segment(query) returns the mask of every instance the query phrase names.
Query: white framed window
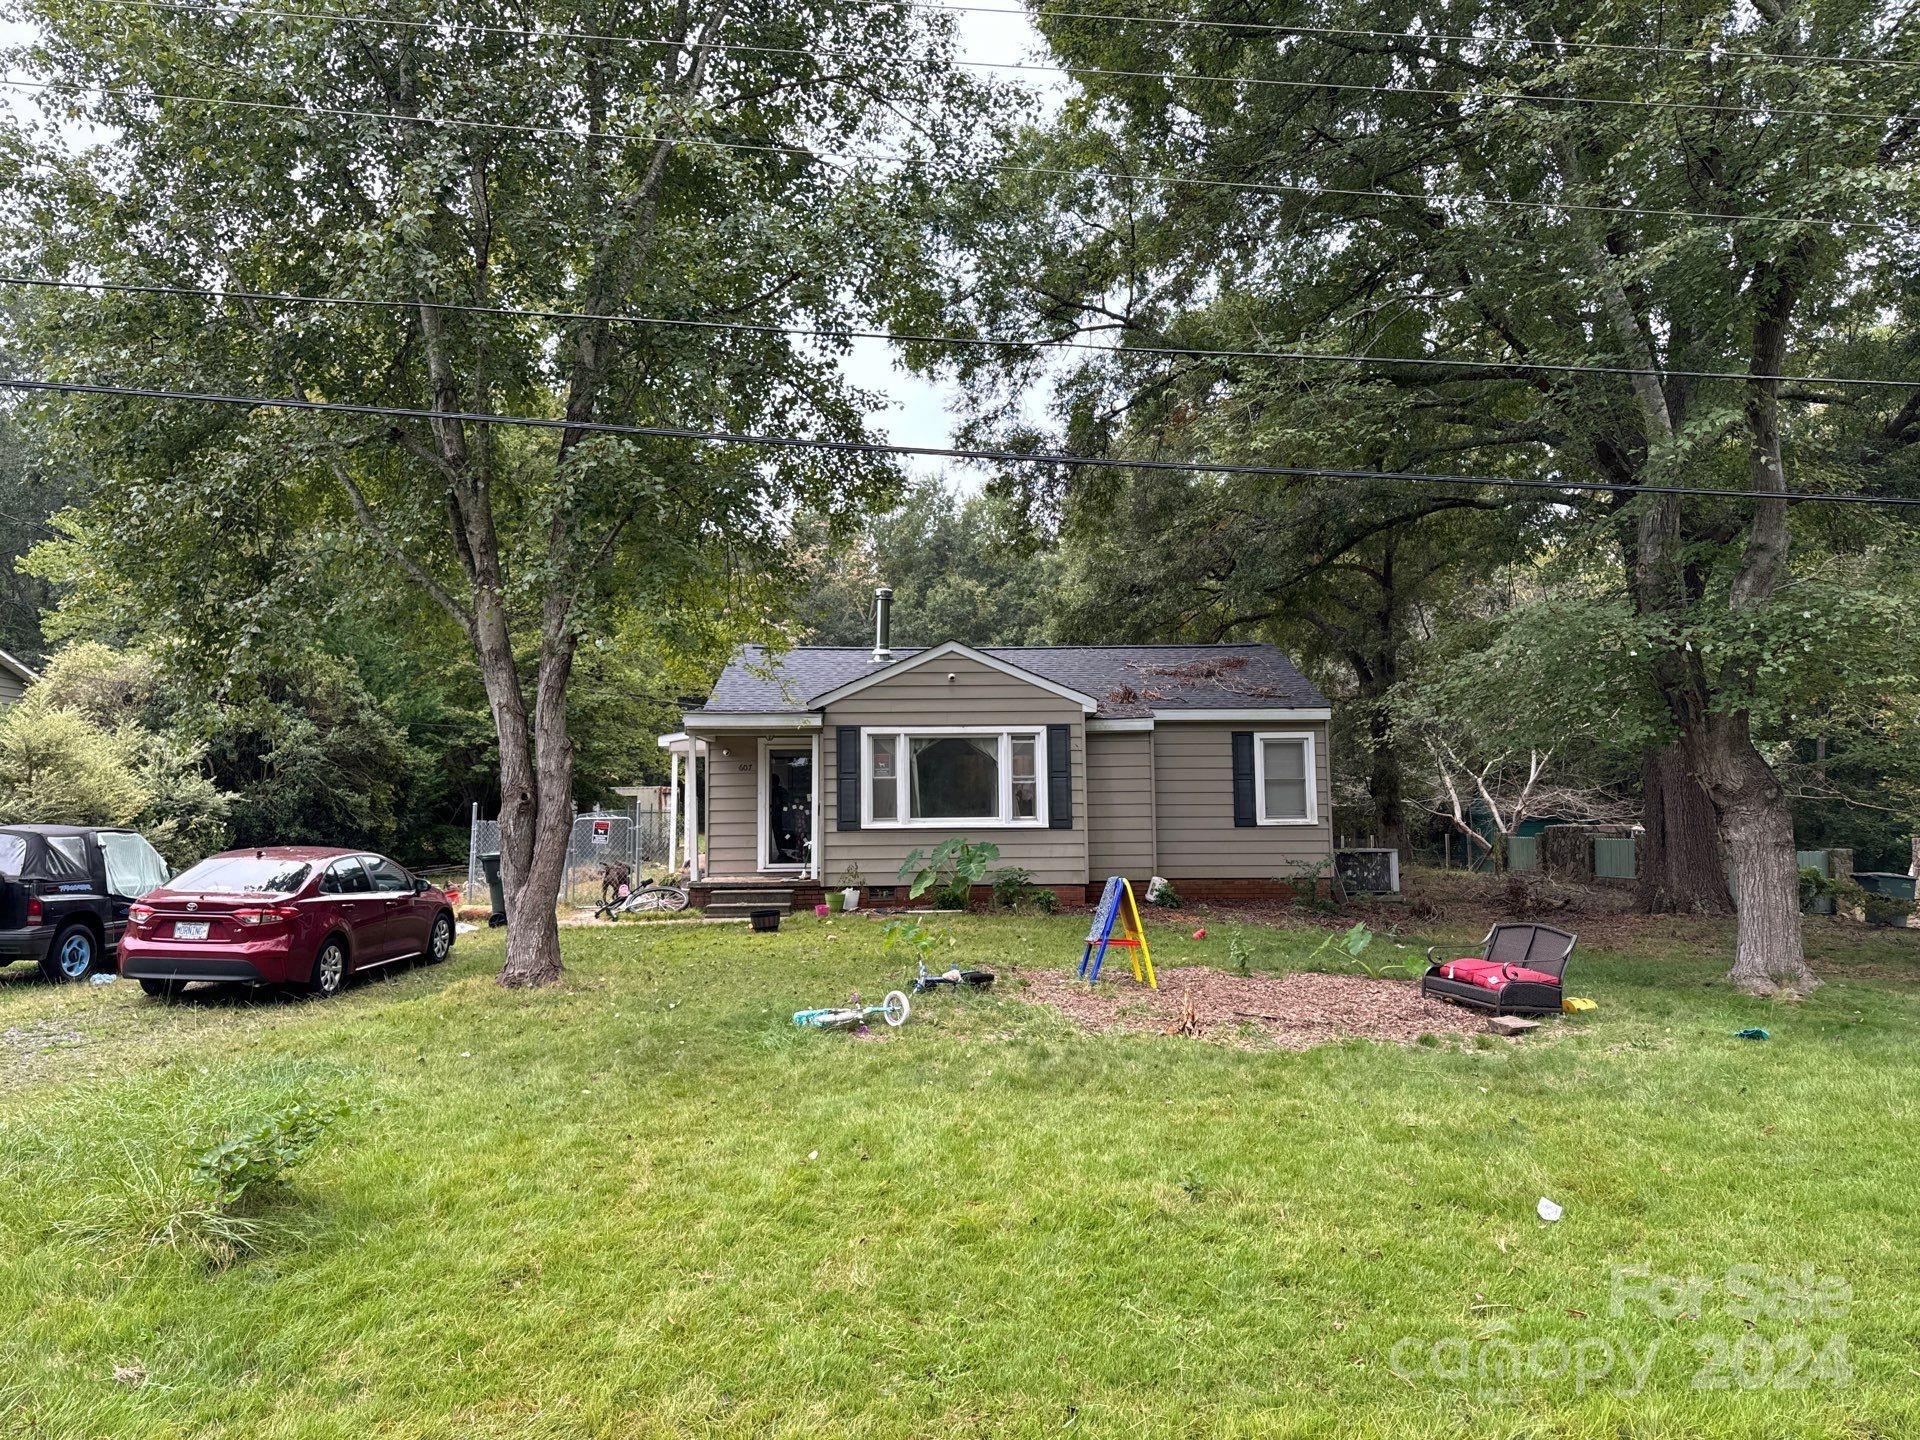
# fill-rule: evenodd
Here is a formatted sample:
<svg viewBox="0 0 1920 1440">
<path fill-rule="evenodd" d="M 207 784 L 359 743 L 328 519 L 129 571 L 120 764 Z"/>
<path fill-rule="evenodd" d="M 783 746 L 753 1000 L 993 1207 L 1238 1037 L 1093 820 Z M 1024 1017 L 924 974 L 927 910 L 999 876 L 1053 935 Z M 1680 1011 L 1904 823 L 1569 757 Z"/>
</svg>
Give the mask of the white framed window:
<svg viewBox="0 0 1920 1440">
<path fill-rule="evenodd" d="M 862 825 L 870 827 L 1044 827 L 1048 822 L 1044 763 L 1045 727 L 956 727 L 871 728 L 862 731 Z"/>
<path fill-rule="evenodd" d="M 1254 735 L 1254 774 L 1257 823 L 1264 825 L 1308 825 L 1317 824 L 1317 794 L 1314 733 L 1310 732 L 1267 732 Z"/>
</svg>

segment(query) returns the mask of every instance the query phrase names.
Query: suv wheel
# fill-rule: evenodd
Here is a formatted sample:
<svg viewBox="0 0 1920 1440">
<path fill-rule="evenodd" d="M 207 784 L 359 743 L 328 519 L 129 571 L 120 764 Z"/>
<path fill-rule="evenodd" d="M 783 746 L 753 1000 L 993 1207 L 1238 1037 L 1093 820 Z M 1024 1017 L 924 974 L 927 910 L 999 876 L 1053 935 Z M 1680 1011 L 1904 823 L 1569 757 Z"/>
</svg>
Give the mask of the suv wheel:
<svg viewBox="0 0 1920 1440">
<path fill-rule="evenodd" d="M 97 969 L 101 956 L 101 947 L 93 932 L 84 925 L 75 923 L 57 933 L 40 967 L 48 978 L 57 982 L 78 981 L 85 979 Z"/>
<path fill-rule="evenodd" d="M 347 974 L 347 957 L 344 943 L 337 937 L 329 937 L 322 945 L 314 963 L 313 971 L 307 986 L 308 992 L 322 999 L 336 995 L 344 986 Z"/>
</svg>

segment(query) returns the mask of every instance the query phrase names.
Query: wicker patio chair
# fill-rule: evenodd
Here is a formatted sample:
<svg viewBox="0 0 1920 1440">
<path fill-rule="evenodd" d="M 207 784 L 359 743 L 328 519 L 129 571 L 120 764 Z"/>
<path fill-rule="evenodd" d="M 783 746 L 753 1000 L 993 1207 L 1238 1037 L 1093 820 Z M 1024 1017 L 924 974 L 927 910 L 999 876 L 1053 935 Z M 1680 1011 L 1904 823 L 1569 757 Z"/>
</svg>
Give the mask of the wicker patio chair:
<svg viewBox="0 0 1920 1440">
<path fill-rule="evenodd" d="M 1479 956 L 1452 961 L 1440 961 L 1436 946 L 1428 949 L 1430 967 L 1421 980 L 1421 993 L 1492 1013 L 1519 1015 L 1557 1013 L 1562 1009 L 1564 970 L 1577 942 L 1577 935 L 1547 925 L 1527 923 L 1496 923 L 1483 940 Z M 1448 976 L 1447 969 L 1480 973 L 1489 983 Z"/>
</svg>

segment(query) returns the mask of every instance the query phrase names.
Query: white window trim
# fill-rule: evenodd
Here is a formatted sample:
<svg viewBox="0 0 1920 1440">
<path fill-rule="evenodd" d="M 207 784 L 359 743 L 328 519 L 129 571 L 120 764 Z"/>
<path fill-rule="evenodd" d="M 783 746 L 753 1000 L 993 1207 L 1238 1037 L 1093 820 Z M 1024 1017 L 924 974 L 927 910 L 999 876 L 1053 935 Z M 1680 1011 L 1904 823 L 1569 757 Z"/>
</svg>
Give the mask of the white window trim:
<svg viewBox="0 0 1920 1440">
<path fill-rule="evenodd" d="M 770 755 L 775 749 L 810 754 L 812 765 L 812 818 L 810 829 L 814 859 L 818 858 L 819 770 L 819 745 L 817 736 L 791 739 L 761 737 L 759 742 L 757 770 L 756 871 L 762 873 L 805 874 L 811 868 L 807 862 L 772 863 L 768 858 L 772 834 L 769 821 L 771 768 Z"/>
<path fill-rule="evenodd" d="M 860 762 L 861 828 L 970 830 L 1047 828 L 1049 822 L 1046 726 L 877 726 L 862 728 Z M 998 736 L 999 814 L 993 817 L 906 818 L 910 809 L 909 748 L 906 742 L 913 738 L 977 736 Z M 896 740 L 895 777 L 897 819 L 873 818 L 872 746 L 875 735 Z M 1012 740 L 1032 737 L 1035 748 L 1035 818 L 1012 818 Z"/>
<path fill-rule="evenodd" d="M 1310 731 L 1295 732 L 1259 732 L 1254 734 L 1254 782 L 1257 824 L 1264 826 L 1310 826 L 1318 824 L 1317 807 L 1318 778 L 1315 735 Z M 1265 748 L 1269 741 L 1304 742 L 1304 762 L 1306 794 L 1306 815 L 1302 817 L 1269 817 L 1266 810 L 1265 771 Z"/>
</svg>

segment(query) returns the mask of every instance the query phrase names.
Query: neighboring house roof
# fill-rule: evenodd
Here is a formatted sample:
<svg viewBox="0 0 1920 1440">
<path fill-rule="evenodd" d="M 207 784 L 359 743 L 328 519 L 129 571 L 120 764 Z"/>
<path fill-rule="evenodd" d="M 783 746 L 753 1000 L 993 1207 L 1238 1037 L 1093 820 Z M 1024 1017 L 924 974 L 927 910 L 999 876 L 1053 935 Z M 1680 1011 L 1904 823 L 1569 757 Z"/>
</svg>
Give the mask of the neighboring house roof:
<svg viewBox="0 0 1920 1440">
<path fill-rule="evenodd" d="M 1268 644 L 1216 644 L 1212 645 L 1155 645 L 980 647 L 978 653 L 1055 686 L 1093 698 L 1099 718 L 1145 717 L 1190 711 L 1326 709 L 1329 702 L 1276 647 Z M 874 664 L 870 647 L 796 647 L 772 654 L 763 646 L 745 646 L 728 663 L 700 713 L 799 714 L 816 708 L 820 698 L 863 679 L 884 677 L 922 654 L 924 647 L 895 647 L 890 664 Z"/>
<path fill-rule="evenodd" d="M 10 673 L 22 681 L 29 684 L 39 680 L 39 675 L 16 658 L 4 651 L 0 651 L 0 669 Z"/>
</svg>

